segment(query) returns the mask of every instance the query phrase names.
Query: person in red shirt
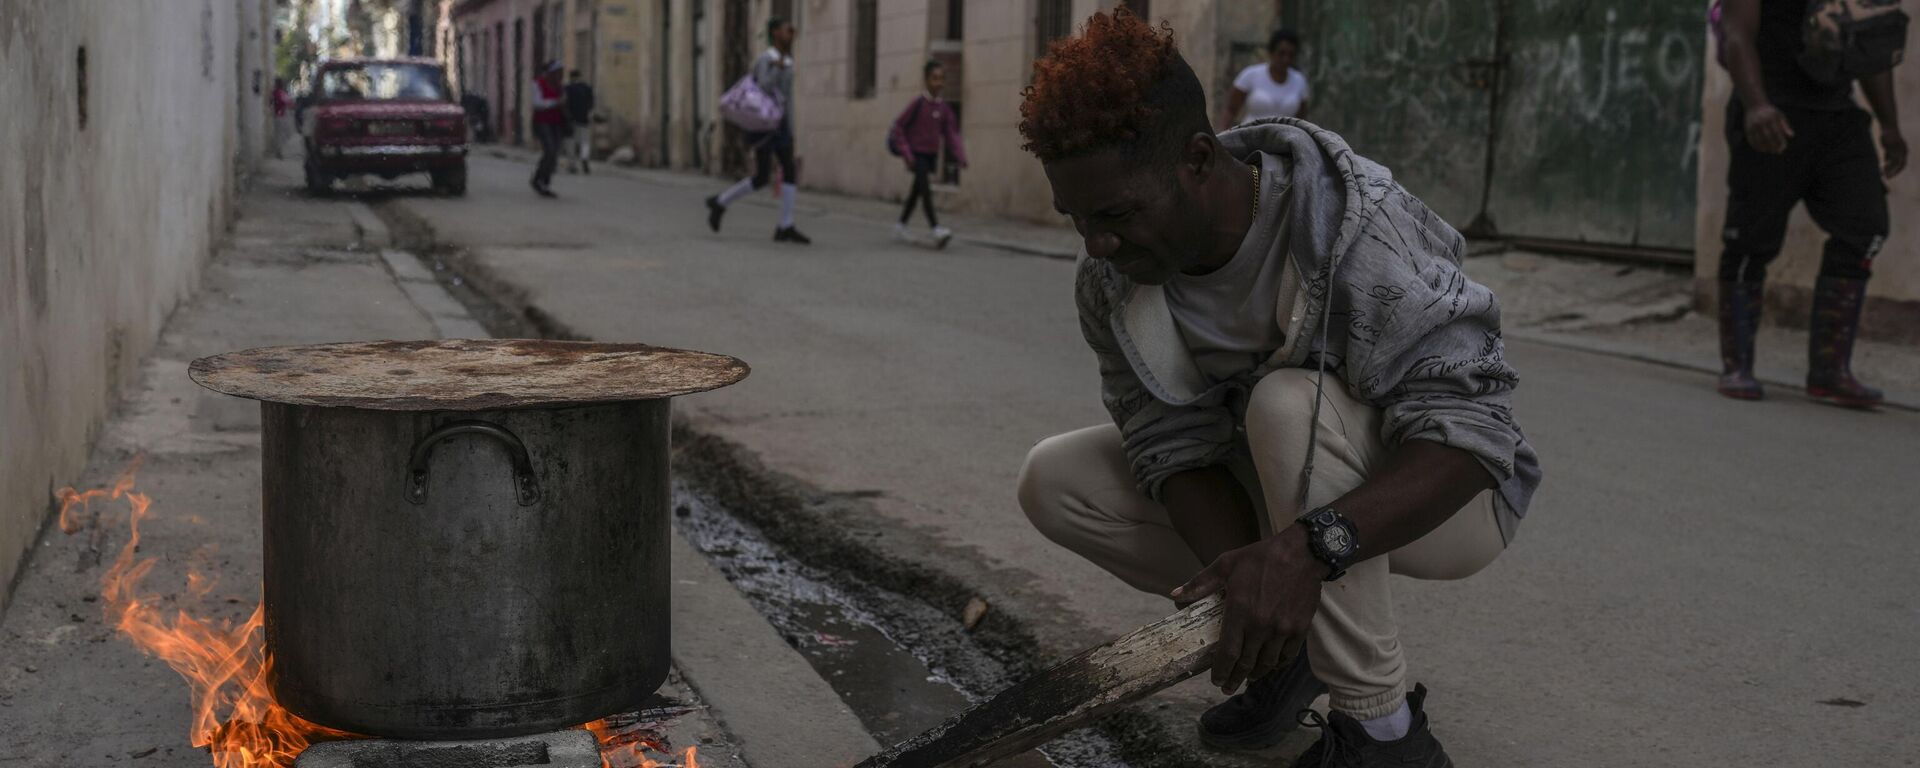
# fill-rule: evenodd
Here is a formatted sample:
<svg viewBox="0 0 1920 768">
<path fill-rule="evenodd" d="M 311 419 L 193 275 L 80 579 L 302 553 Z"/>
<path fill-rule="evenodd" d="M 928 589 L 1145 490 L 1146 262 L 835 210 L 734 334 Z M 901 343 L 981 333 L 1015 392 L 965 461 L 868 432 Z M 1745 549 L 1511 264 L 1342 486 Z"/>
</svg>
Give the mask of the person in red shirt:
<svg viewBox="0 0 1920 768">
<path fill-rule="evenodd" d="M 541 156 L 531 181 L 532 188 L 543 197 L 555 197 L 549 186 L 557 165 L 558 153 L 567 129 L 564 107 L 564 94 L 560 79 L 563 66 L 556 60 L 544 66 L 540 75 L 534 79 L 532 122 L 535 136 L 541 146 Z"/>
<path fill-rule="evenodd" d="M 271 98 L 271 104 L 273 115 L 270 155 L 275 158 L 281 158 L 287 138 L 291 133 L 289 113 L 292 101 L 284 78 L 275 78 Z"/>
<path fill-rule="evenodd" d="M 966 155 L 957 118 L 951 107 L 941 96 L 945 83 L 945 67 L 936 61 L 930 61 L 922 68 L 926 92 L 916 97 L 894 122 L 890 134 L 890 145 L 913 175 L 913 185 L 895 229 L 896 239 L 906 239 L 908 223 L 917 204 L 924 202 L 925 213 L 935 244 L 944 248 L 952 232 L 938 223 L 928 177 L 936 170 L 939 152 L 944 148 L 962 168 L 967 165 Z"/>
</svg>

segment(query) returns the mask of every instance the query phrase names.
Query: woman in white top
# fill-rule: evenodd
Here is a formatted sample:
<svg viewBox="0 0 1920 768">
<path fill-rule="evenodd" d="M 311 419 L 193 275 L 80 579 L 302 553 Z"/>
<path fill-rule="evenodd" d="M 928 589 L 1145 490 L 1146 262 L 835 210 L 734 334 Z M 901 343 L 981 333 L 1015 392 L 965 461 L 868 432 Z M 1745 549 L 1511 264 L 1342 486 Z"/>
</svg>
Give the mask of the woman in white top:
<svg viewBox="0 0 1920 768">
<path fill-rule="evenodd" d="M 1299 38 L 1290 30 L 1280 28 L 1270 36 L 1268 47 L 1269 62 L 1248 66 L 1236 77 L 1219 122 L 1222 129 L 1238 124 L 1243 112 L 1246 121 L 1276 117 L 1306 118 L 1311 91 L 1303 73 L 1293 67 L 1299 48 Z"/>
</svg>

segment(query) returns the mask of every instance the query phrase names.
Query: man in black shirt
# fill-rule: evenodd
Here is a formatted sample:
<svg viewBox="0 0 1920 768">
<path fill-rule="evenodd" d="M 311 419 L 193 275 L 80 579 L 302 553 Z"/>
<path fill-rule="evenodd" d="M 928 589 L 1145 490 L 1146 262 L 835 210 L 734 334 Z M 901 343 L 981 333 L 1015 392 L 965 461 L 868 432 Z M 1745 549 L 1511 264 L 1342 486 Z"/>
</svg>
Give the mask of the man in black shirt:
<svg viewBox="0 0 1920 768">
<path fill-rule="evenodd" d="M 1732 77 L 1736 94 L 1727 107 L 1726 134 L 1730 146 L 1729 195 L 1719 274 L 1719 314 L 1723 369 L 1718 391 L 1731 398 L 1759 399 L 1763 391 L 1753 376 L 1753 339 L 1760 315 L 1766 266 L 1782 247 L 1789 214 L 1796 203 L 1804 202 L 1812 219 L 1829 234 L 1814 292 L 1807 391 L 1812 398 L 1848 407 L 1869 408 L 1879 404 L 1882 393 L 1857 381 L 1850 372 L 1850 358 L 1874 254 L 1882 247 L 1890 225 L 1883 176 L 1890 179 L 1903 169 L 1908 151 L 1899 126 L 1891 69 L 1858 79 L 1879 124 L 1884 160 L 1875 152 L 1869 115 L 1852 100 L 1853 78 L 1822 82 L 1799 65 L 1808 10 L 1808 0 L 1726 0 L 1723 10 L 1723 60 Z"/>
<path fill-rule="evenodd" d="M 571 71 L 564 93 L 566 113 L 572 129 L 570 134 L 575 150 L 569 160 L 570 168 L 577 160 L 579 171 L 590 174 L 591 132 L 591 117 L 596 102 L 592 86 L 585 82 L 580 71 L 576 69 Z"/>
</svg>

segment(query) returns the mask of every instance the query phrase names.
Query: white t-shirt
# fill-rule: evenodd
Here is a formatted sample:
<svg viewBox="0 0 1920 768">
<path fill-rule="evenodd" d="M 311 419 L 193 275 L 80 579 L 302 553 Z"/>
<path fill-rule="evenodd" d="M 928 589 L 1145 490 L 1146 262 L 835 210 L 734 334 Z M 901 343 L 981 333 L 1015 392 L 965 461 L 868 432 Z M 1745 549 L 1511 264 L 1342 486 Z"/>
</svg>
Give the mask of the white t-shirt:
<svg viewBox="0 0 1920 768">
<path fill-rule="evenodd" d="M 1163 286 L 1168 308 L 1195 364 L 1211 387 L 1259 366 L 1283 346 L 1287 336 L 1277 320 L 1284 301 L 1289 309 L 1294 297 L 1282 295 L 1288 270 L 1294 269 L 1288 245 L 1287 209 L 1290 190 L 1289 165 L 1280 157 L 1257 152 L 1249 159 L 1259 162 L 1262 170 L 1258 209 L 1241 246 L 1229 262 L 1210 274 L 1197 276 L 1178 274 Z"/>
<path fill-rule="evenodd" d="M 1311 92 L 1304 74 L 1289 67 L 1285 83 L 1276 83 L 1270 73 L 1270 65 L 1264 62 L 1244 68 L 1234 80 L 1234 87 L 1247 94 L 1242 121 L 1279 117 L 1291 117 L 1297 115 L 1302 104 L 1310 98 Z"/>
</svg>

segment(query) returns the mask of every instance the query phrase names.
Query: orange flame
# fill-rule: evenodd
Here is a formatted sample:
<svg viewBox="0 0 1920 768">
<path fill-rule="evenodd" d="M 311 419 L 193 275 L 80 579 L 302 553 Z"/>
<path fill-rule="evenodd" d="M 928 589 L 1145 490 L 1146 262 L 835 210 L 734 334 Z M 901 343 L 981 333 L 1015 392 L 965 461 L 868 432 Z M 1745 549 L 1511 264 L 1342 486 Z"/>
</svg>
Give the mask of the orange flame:
<svg viewBox="0 0 1920 768">
<path fill-rule="evenodd" d="M 151 511 L 152 499 L 133 490 L 136 471 L 143 457 L 136 456 L 109 487 L 81 492 L 67 486 L 58 492 L 60 529 L 68 535 L 99 524 L 91 505 L 100 499 L 123 500 L 129 505 L 128 540 L 102 578 L 101 602 L 108 620 L 140 650 L 163 660 L 189 683 L 192 704 L 191 745 L 208 749 L 214 768 L 286 768 L 313 742 L 363 737 L 306 721 L 275 703 L 267 682 L 273 661 L 264 646 L 263 607 L 257 605 L 246 621 L 212 620 L 195 616 L 182 609 L 168 615 L 158 607 L 164 598 L 142 592 L 142 583 L 157 563 L 157 558 L 135 559 L 141 539 L 140 524 Z M 646 755 L 648 749 L 667 757 L 667 747 L 639 728 L 602 720 L 584 725 L 600 741 L 604 768 L 697 768 L 696 749 L 689 746 L 680 763 L 659 763 Z M 190 602 L 204 599 L 214 588 L 214 579 L 190 568 L 182 594 Z"/>
<path fill-rule="evenodd" d="M 697 748 L 691 746 L 686 749 L 680 764 L 657 762 L 648 756 L 648 750 L 670 757 L 669 748 L 650 733 L 633 727 L 618 725 L 611 719 L 603 719 L 586 723 L 583 727 L 592 733 L 600 744 L 603 768 L 698 768 Z"/>
<path fill-rule="evenodd" d="M 192 703 L 190 739 L 193 746 L 207 748 L 215 768 L 285 768 L 312 741 L 351 738 L 352 734 L 307 722 L 274 703 L 267 682 L 272 659 L 264 652 L 263 612 L 258 605 L 246 621 L 208 620 L 177 609 L 170 616 L 159 607 L 162 597 L 143 592 L 142 583 L 158 561 L 154 558 L 136 559 L 141 536 L 140 523 L 150 512 L 152 500 L 145 494 L 132 491 L 139 458 L 134 459 L 110 488 L 79 492 L 67 487 L 59 492 L 61 530 L 72 534 L 86 525 L 74 512 L 90 515 L 92 502 L 102 499 L 123 500 L 129 505 L 128 540 L 102 578 L 102 604 L 108 621 L 143 651 L 164 661 L 189 683 Z M 189 600 L 203 599 L 213 588 L 213 579 L 197 572 L 188 572 L 184 593 Z"/>
</svg>

